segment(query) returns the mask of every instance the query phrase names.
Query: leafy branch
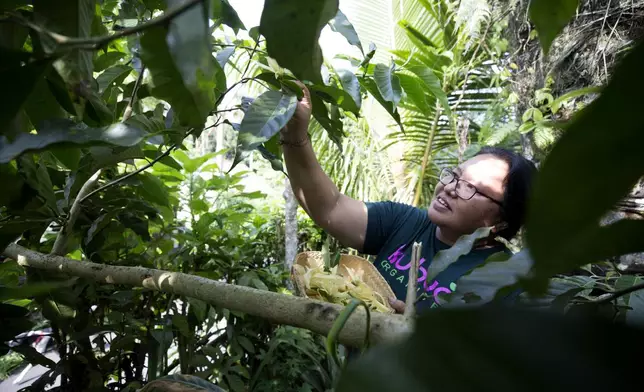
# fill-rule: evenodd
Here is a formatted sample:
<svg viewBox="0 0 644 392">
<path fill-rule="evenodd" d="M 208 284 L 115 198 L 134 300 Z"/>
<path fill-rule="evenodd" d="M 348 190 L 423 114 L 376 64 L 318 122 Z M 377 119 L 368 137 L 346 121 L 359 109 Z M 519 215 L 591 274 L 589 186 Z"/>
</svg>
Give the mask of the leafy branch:
<svg viewBox="0 0 644 392">
<path fill-rule="evenodd" d="M 600 297 L 590 302 L 598 304 L 603 304 L 608 303 L 618 298 L 631 293 L 639 290 L 644 289 L 644 282 L 637 284 L 624 289 L 613 292 Z"/>
<path fill-rule="evenodd" d="M 156 18 L 133 27 L 124 29 L 117 33 L 100 37 L 86 38 L 70 37 L 53 32 L 39 25 L 34 23 L 17 13 L 11 13 L 11 19 L 17 23 L 23 25 L 49 37 L 61 47 L 84 50 L 96 50 L 104 47 L 112 41 L 117 39 L 136 34 L 149 28 L 167 23 L 179 16 L 194 6 L 205 0 L 189 0 L 184 3 Z"/>
</svg>

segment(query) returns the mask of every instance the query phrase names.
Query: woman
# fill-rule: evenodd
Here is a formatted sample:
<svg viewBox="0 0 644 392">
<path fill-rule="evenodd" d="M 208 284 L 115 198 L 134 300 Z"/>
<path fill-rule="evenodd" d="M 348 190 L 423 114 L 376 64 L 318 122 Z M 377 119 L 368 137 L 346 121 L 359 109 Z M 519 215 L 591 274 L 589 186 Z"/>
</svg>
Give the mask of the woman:
<svg viewBox="0 0 644 392">
<path fill-rule="evenodd" d="M 437 294 L 453 292 L 457 278 L 484 262 L 489 255 L 504 250 L 502 245 L 494 242 L 474 249 L 449 266 L 432 281 L 427 281 L 427 268 L 437 251 L 451 247 L 460 236 L 471 233 L 481 227 L 491 227 L 494 234 L 510 240 L 523 224 L 530 185 L 536 169 L 530 161 L 512 152 L 497 148 L 484 148 L 475 156 L 455 168 L 443 170 L 431 204 L 425 210 L 394 202 L 365 203 L 342 194 L 320 167 L 308 138 L 308 127 L 312 109 L 309 90 L 301 83 L 304 92 L 293 117 L 281 132 L 280 137 L 287 169 L 294 193 L 301 206 L 316 223 L 342 244 L 367 254 L 376 255 L 375 265 L 391 285 L 396 297 L 389 300 L 397 312 L 403 312 L 412 244 L 419 241 L 423 244 L 418 276 L 417 293 L 423 292 L 425 300 L 419 301 L 418 309 L 434 306 Z"/>
</svg>

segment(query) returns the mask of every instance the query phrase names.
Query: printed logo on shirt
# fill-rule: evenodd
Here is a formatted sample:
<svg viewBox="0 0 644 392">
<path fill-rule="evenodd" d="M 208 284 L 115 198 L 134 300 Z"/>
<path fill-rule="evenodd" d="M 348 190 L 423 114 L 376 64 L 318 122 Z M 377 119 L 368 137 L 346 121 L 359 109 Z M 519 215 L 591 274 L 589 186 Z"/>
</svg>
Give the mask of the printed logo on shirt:
<svg viewBox="0 0 644 392">
<path fill-rule="evenodd" d="M 392 277 L 399 275 L 395 280 L 407 287 L 408 273 L 399 273 L 411 269 L 411 257 L 406 264 L 403 264 L 404 252 L 405 245 L 402 245 L 386 259 L 381 261 L 381 268 Z M 417 291 L 422 289 L 425 293 L 433 295 L 435 303 L 432 306 L 436 305 L 437 297 L 440 294 L 444 293 L 448 294 L 453 292 L 456 288 L 456 284 L 452 281 L 449 288 L 441 286 L 439 286 L 439 282 L 435 280 L 430 283 L 427 280 L 427 271 L 423 264 L 426 261 L 424 257 L 419 260 L 419 276 L 416 283 L 422 283 L 422 287 L 417 287 Z"/>
</svg>

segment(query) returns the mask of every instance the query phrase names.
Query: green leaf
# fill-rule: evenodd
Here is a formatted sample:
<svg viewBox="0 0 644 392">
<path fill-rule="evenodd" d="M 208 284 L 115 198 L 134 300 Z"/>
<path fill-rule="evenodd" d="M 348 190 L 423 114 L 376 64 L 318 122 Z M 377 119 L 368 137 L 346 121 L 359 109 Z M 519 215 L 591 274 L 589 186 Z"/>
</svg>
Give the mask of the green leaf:
<svg viewBox="0 0 644 392">
<path fill-rule="evenodd" d="M 312 114 L 316 121 L 326 130 L 329 137 L 338 147 L 342 152 L 342 138 L 344 135 L 342 122 L 334 118 L 329 116 L 329 112 L 323 100 L 315 94 L 311 94 Z"/>
<path fill-rule="evenodd" d="M 384 99 L 379 90 L 376 83 L 373 79 L 368 77 L 363 78 L 359 79 L 362 84 L 365 88 L 381 105 L 392 117 L 403 131 L 403 125 L 401 121 L 400 115 L 395 104 Z"/>
<path fill-rule="evenodd" d="M 208 306 L 209 305 L 205 302 L 196 298 L 188 297 L 188 301 L 191 307 L 191 311 L 195 314 L 200 323 L 204 321 L 206 317 Z"/>
<path fill-rule="evenodd" d="M 149 173 L 139 173 L 136 178 L 141 181 L 140 191 L 145 199 L 160 206 L 171 207 L 168 190 L 164 183 L 156 176 Z"/>
<path fill-rule="evenodd" d="M 505 252 L 499 252 L 492 255 L 486 259 L 485 263 L 467 273 L 457 280 L 456 285 L 456 290 L 452 293 L 445 296 L 449 305 L 463 305 L 471 303 L 478 305 L 492 301 L 497 298 L 497 294 L 508 294 L 501 289 L 508 287 L 515 287 L 519 282 L 523 278 L 527 275 L 533 263 L 528 250 L 525 249 L 516 254 L 512 255 Z"/>
<path fill-rule="evenodd" d="M 361 391 L 494 391 L 498 392 L 523 391 L 549 391 L 553 392 L 627 390 L 640 382 L 639 351 L 632 349 L 644 343 L 641 329 L 604 321 L 597 318 L 569 317 L 552 313 L 515 308 L 487 306 L 469 309 L 441 309 L 420 315 L 410 336 L 393 343 L 375 346 L 359 358 L 350 362 L 338 381 L 336 392 Z M 597 336 L 617 336 L 630 344 L 597 344 Z M 550 372 L 535 373 L 535 369 L 558 369 Z M 602 377 L 588 377 L 589 374 L 602 374 Z"/>
<path fill-rule="evenodd" d="M 8 130 L 8 126 L 14 119 L 38 83 L 43 80 L 42 78 L 47 68 L 51 64 L 51 60 L 30 60 L 28 55 L 23 53 L 10 51 L 0 47 L 0 56 L 3 60 L 3 65 L 0 69 L 0 78 L 3 82 L 3 88 L 0 96 L 3 103 L 0 107 L 0 135 L 5 134 Z M 26 62 L 26 66 L 20 66 L 21 62 Z"/>
<path fill-rule="evenodd" d="M 344 90 L 352 99 L 359 111 L 362 103 L 361 99 L 362 99 L 359 80 L 358 79 L 353 72 L 345 69 L 342 69 L 337 71 L 342 87 Z"/>
<path fill-rule="evenodd" d="M 26 299 L 46 295 L 62 288 L 69 287 L 76 282 L 78 278 L 72 278 L 66 281 L 44 282 L 31 283 L 16 287 L 0 287 L 0 300 L 17 299 Z"/>
<path fill-rule="evenodd" d="M 345 110 L 352 112 L 358 116 L 360 112 L 360 109 L 350 94 L 346 91 L 333 86 L 323 85 L 310 85 L 309 89 L 311 93 L 316 95 L 335 106 L 341 107 Z"/>
<path fill-rule="evenodd" d="M 0 137 L 0 163 L 5 163 L 28 151 L 41 151 L 53 146 L 63 146 L 69 144 L 83 145 L 100 144 L 111 144 L 121 146 L 131 146 L 139 143 L 144 135 L 142 131 L 129 125 L 120 123 L 98 128 L 89 128 L 81 124 L 75 124 L 72 120 L 56 119 L 41 123 L 37 134 L 21 134 L 12 142 L 8 142 L 5 137 Z"/>
<path fill-rule="evenodd" d="M 601 261 L 605 258 L 644 250 L 644 245 L 641 240 L 642 228 L 637 222 L 621 221 L 602 227 L 597 224 L 607 211 L 611 210 L 617 202 L 627 195 L 644 172 L 644 157 L 637 147 L 644 144 L 644 125 L 636 116 L 644 105 L 644 100 L 640 92 L 644 90 L 644 78 L 639 77 L 644 66 L 644 44 L 639 44 L 618 65 L 609 84 L 604 88 L 600 96 L 576 116 L 570 124 L 564 127 L 565 131 L 540 167 L 530 202 L 526 230 L 527 243 L 535 260 L 534 275 L 530 289 L 535 294 L 544 289 L 548 278 L 555 274 L 567 272 L 590 262 Z M 565 198 L 561 193 L 565 188 Z"/>
<path fill-rule="evenodd" d="M 575 15 L 579 4 L 579 0 L 531 0 L 529 7 L 529 15 L 530 19 L 534 24 L 539 35 L 539 40 L 545 56 L 548 54 L 552 41 L 558 36 Z"/>
<path fill-rule="evenodd" d="M 427 67 L 417 66 L 413 66 L 408 69 L 418 76 L 424 82 L 424 86 L 426 89 L 428 91 L 438 99 L 445 112 L 448 116 L 451 115 L 451 111 L 446 93 L 442 90 L 441 82 L 431 69 Z"/>
<path fill-rule="evenodd" d="M 427 281 L 430 282 L 441 272 L 446 269 L 449 265 L 457 261 L 462 256 L 469 253 L 472 249 L 476 241 L 486 237 L 490 234 L 491 227 L 483 227 L 478 229 L 471 234 L 461 236 L 450 248 L 437 252 L 431 262 L 427 269 Z"/>
<path fill-rule="evenodd" d="M 196 392 L 200 391 L 213 392 L 226 392 L 226 391 L 211 383 L 195 376 L 190 375 L 172 374 L 174 375 L 165 376 L 148 383 L 139 392 L 166 392 L 170 390 L 186 392 Z"/>
<path fill-rule="evenodd" d="M 133 71 L 132 67 L 125 65 L 117 65 L 107 69 L 103 72 L 97 77 L 97 82 L 99 86 L 99 93 L 101 94 L 109 87 L 114 85 L 118 85 L 122 84 L 126 77 Z"/>
<path fill-rule="evenodd" d="M 33 156 L 22 155 L 17 161 L 19 171 L 24 178 L 26 183 L 32 188 L 37 191 L 39 195 L 43 198 L 52 214 L 58 211 L 57 203 L 56 202 L 57 198 L 54 192 L 53 185 L 44 161 L 42 159 L 37 163 L 33 160 Z M 0 153 L 4 152 L 3 151 L 0 143 Z"/>
<path fill-rule="evenodd" d="M 156 26 L 146 30 L 141 39 L 141 57 L 143 62 L 149 69 L 152 87 L 151 91 L 152 95 L 171 104 L 181 124 L 185 126 L 202 127 L 211 110 L 215 110 L 215 90 L 217 86 L 215 60 L 211 53 L 208 27 L 204 13 L 204 8 L 201 4 L 192 7 L 177 17 L 167 26 Z"/>
<path fill-rule="evenodd" d="M 393 67 L 390 67 L 384 64 L 376 64 L 374 70 L 373 76 L 381 96 L 384 100 L 392 103 L 397 106 L 401 99 L 402 91 L 398 77 L 393 72 Z"/>
<path fill-rule="evenodd" d="M 2 263 L 0 263 L 0 286 L 18 286 L 20 276 L 23 276 L 25 272 L 23 268 L 14 261 L 5 261 Z"/>
<path fill-rule="evenodd" d="M 103 54 L 97 57 L 94 61 L 94 72 L 101 72 L 117 63 L 120 60 L 126 57 L 126 54 L 122 52 L 111 51 Z"/>
<path fill-rule="evenodd" d="M 256 148 L 262 143 L 267 141 L 284 127 L 293 115 L 297 106 L 297 99 L 296 95 L 284 94 L 278 91 L 270 90 L 260 95 L 251 105 L 244 116 L 240 125 L 239 134 L 239 142 L 244 150 L 251 150 Z"/>
<path fill-rule="evenodd" d="M 248 352 L 253 353 L 255 352 L 254 346 L 250 340 L 247 337 L 243 336 L 238 336 L 237 339 L 238 343 Z"/>
<path fill-rule="evenodd" d="M 257 278 L 253 279 L 252 278 L 252 283 L 256 288 L 260 290 L 269 291 L 269 290 L 265 283 L 261 280 Z"/>
<path fill-rule="evenodd" d="M 243 381 L 239 376 L 232 374 L 228 373 L 225 377 L 231 389 L 231 391 L 236 392 L 242 392 L 246 391 L 246 389 Z"/>
<path fill-rule="evenodd" d="M 94 17 L 95 5 L 95 0 L 65 0 L 53 2 L 48 0 L 34 0 L 33 5 L 35 22 L 51 31 L 70 37 L 79 38 L 89 38 Z M 93 64 L 91 51 L 75 49 L 71 51 L 53 64 L 73 91 L 80 91 L 81 87 L 88 85 L 92 78 Z M 45 34 L 40 34 L 43 45 L 50 50 L 57 50 L 57 45 Z"/>
<path fill-rule="evenodd" d="M 212 14 L 211 18 L 214 21 L 215 25 L 222 23 L 230 27 L 237 34 L 240 29 L 246 30 L 244 25 L 234 8 L 229 4 L 228 0 L 212 0 L 211 5 L 212 10 Z"/>
<path fill-rule="evenodd" d="M 188 320 L 186 316 L 180 315 L 174 314 L 176 315 L 172 315 L 172 323 L 177 329 L 180 333 L 186 337 L 191 338 L 193 333 L 189 325 Z"/>
<path fill-rule="evenodd" d="M 33 365 L 40 365 L 49 368 L 56 368 L 56 363 L 52 360 L 40 353 L 33 347 L 24 345 L 25 346 L 15 346 L 10 349 L 24 356 L 27 361 Z"/>
<path fill-rule="evenodd" d="M 597 86 L 592 86 L 590 87 L 582 88 L 571 91 L 568 92 L 554 100 L 550 105 L 551 111 L 556 114 L 559 110 L 562 105 L 569 100 L 583 95 L 599 93 L 601 92 L 601 87 Z"/>
<path fill-rule="evenodd" d="M 336 15 L 329 23 L 331 30 L 339 33 L 343 35 L 351 45 L 358 47 L 364 56 L 364 51 L 357 33 L 354 27 L 339 8 Z"/>
<path fill-rule="evenodd" d="M 260 32 L 266 39 L 266 46 L 268 55 L 276 60 L 281 66 L 290 70 L 299 80 L 306 80 L 316 83 L 322 83 L 321 70 L 323 56 L 318 42 L 321 30 L 338 12 L 338 0 L 320 0 L 303 2 L 299 0 L 265 0 L 260 23 Z"/>
</svg>

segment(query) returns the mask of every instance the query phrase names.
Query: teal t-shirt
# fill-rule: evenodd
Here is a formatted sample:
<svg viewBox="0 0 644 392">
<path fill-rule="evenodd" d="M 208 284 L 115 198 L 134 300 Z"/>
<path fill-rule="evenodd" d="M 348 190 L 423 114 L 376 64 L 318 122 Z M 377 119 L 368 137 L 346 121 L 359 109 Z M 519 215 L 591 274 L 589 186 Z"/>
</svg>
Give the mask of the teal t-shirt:
<svg viewBox="0 0 644 392">
<path fill-rule="evenodd" d="M 484 262 L 491 254 L 506 250 L 504 246 L 491 247 L 483 249 L 476 249 L 467 254 L 462 256 L 455 262 L 450 265 L 433 280 L 427 281 L 427 267 L 432 261 L 435 254 L 439 251 L 451 247 L 436 238 L 436 225 L 430 221 L 427 210 L 400 203 L 387 201 L 366 203 L 368 210 L 368 224 L 363 253 L 376 256 L 374 264 L 383 276 L 387 280 L 396 296 L 400 300 L 405 301 L 407 290 L 409 269 L 411 265 L 411 249 L 414 242 L 422 242 L 421 257 L 419 265 L 417 288 L 417 299 L 425 292 L 424 298 L 418 302 L 416 309 L 420 310 L 437 306 L 434 297 L 442 293 L 450 293 L 455 290 L 457 280 L 463 275 Z"/>
</svg>

